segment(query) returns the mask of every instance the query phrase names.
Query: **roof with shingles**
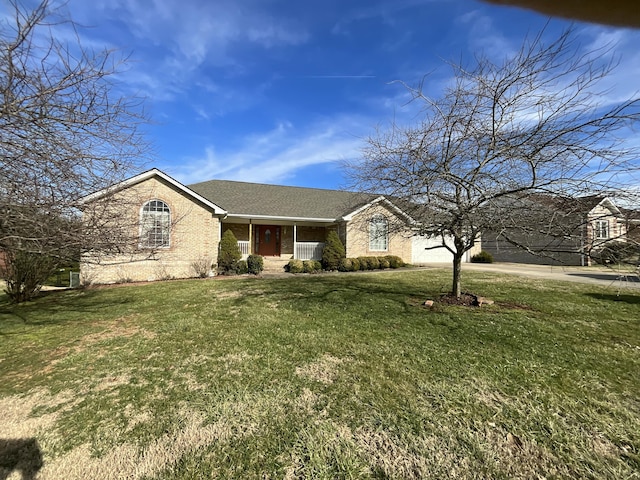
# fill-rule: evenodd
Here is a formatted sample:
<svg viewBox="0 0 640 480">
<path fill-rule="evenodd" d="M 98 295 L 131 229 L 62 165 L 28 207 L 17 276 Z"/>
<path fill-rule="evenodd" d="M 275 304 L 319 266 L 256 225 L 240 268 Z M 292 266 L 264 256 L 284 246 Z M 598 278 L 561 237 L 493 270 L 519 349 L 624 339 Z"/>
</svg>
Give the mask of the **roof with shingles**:
<svg viewBox="0 0 640 480">
<path fill-rule="evenodd" d="M 188 185 L 188 188 L 226 210 L 231 215 L 244 215 L 267 216 L 284 218 L 339 219 L 373 200 L 379 196 L 346 191 L 284 186 L 222 180 L 212 180 Z"/>
<path fill-rule="evenodd" d="M 619 209 L 608 197 L 601 195 L 594 195 L 578 197 L 570 197 L 534 194 L 529 197 L 533 201 L 540 204 L 554 209 L 567 214 L 588 214 L 595 208 L 601 204 L 610 209 L 612 213 L 620 213 Z"/>
</svg>

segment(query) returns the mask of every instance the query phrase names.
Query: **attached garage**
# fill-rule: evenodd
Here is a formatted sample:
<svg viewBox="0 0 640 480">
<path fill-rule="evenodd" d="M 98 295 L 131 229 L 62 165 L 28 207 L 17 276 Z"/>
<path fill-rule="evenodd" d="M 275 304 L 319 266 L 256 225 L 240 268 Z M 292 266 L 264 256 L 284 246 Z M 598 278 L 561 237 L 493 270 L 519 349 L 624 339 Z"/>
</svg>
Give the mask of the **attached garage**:
<svg viewBox="0 0 640 480">
<path fill-rule="evenodd" d="M 414 236 L 412 239 L 412 264 L 417 265 L 431 263 L 452 263 L 453 259 L 453 256 L 451 252 L 442 246 L 441 239 L 433 237 Z M 447 245 L 453 246 L 453 239 L 447 239 Z M 463 260 L 463 262 L 467 262 L 469 255 L 467 254 Z M 433 248 L 439 246 L 441 248 Z"/>
</svg>

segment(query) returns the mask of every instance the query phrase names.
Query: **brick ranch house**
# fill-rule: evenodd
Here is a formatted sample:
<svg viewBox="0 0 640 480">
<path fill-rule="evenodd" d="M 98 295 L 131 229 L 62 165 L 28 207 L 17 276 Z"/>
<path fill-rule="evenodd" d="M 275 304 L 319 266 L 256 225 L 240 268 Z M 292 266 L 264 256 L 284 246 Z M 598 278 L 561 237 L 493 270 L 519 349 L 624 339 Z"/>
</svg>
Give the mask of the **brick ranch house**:
<svg viewBox="0 0 640 480">
<path fill-rule="evenodd" d="M 327 234 L 330 230 L 336 231 L 344 244 L 348 257 L 396 255 L 408 263 L 451 262 L 451 256 L 446 249 L 428 249 L 434 241 L 414 235 L 413 220 L 384 196 L 369 195 L 345 191 L 283 186 L 219 180 L 213 180 L 186 186 L 157 169 L 152 169 L 122 182 L 114 187 L 91 194 L 84 199 L 85 205 L 103 201 L 120 206 L 119 219 L 137 230 L 130 235 L 138 240 L 133 252 L 116 255 L 86 255 L 81 263 L 82 282 L 107 283 L 126 281 L 149 281 L 167 278 L 187 278 L 195 275 L 192 265 L 200 260 L 216 263 L 220 239 L 226 230 L 233 231 L 243 255 L 258 254 L 265 257 L 265 262 L 280 259 L 281 265 L 290 259 L 320 259 Z"/>
</svg>

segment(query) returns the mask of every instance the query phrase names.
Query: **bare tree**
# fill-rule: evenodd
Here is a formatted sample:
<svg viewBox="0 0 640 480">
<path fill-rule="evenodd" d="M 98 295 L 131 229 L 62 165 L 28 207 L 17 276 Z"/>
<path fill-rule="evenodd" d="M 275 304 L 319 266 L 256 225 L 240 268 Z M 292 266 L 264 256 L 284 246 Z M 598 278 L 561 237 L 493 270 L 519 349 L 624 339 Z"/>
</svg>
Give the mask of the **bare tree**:
<svg viewBox="0 0 640 480">
<path fill-rule="evenodd" d="M 125 245 L 122 231 L 114 231 L 114 221 L 99 215 L 92 216 L 92 223 L 81 226 L 79 214 L 80 200 L 83 196 L 114 184 L 130 175 L 149 149 L 139 126 L 146 120 L 140 99 L 123 94 L 115 78 L 126 66 L 126 60 L 111 50 L 96 52 L 82 46 L 75 24 L 44 0 L 33 9 L 27 9 L 17 0 L 11 0 L 10 5 L 12 17 L 0 22 L 0 250 L 6 258 L 3 269 L 10 295 L 16 302 L 30 298 L 50 272 L 62 263 L 74 260 L 87 248 L 116 249 Z M 30 257 L 29 265 L 41 264 L 35 279 L 25 282 L 17 270 L 25 257 Z M 64 41 L 58 37 L 69 37 L 70 32 L 72 41 Z M 105 208 L 86 205 L 82 208 Z M 42 262 L 31 262 L 37 256 Z"/>
<path fill-rule="evenodd" d="M 602 83 L 617 65 L 609 49 L 584 52 L 570 28 L 549 44 L 543 41 L 543 32 L 523 45 L 517 53 L 497 63 L 483 56 L 477 57 L 469 68 L 452 63 L 453 81 L 440 97 L 433 98 L 424 93 L 424 82 L 416 87 L 405 86 L 423 107 L 424 116 L 417 126 L 402 126 L 397 124 L 368 138 L 362 160 L 346 166 L 354 188 L 388 194 L 399 200 L 410 215 L 420 222 L 421 234 L 442 239 L 442 246 L 453 254 L 452 295 L 461 295 L 461 265 L 464 254 L 476 245 L 480 234 L 486 230 L 533 230 L 561 237 L 576 233 L 551 206 L 535 208 L 534 196 L 570 197 L 628 191 L 634 172 L 638 171 L 638 153 L 623 141 L 624 134 L 639 121 L 639 98 L 606 103 Z"/>
</svg>

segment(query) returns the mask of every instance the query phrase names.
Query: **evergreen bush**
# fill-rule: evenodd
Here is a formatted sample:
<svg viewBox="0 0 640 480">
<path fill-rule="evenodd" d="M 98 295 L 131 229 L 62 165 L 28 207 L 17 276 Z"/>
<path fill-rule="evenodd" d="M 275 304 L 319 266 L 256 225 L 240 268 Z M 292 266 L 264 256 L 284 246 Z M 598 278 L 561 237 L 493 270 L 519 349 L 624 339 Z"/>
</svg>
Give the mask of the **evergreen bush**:
<svg viewBox="0 0 640 480">
<path fill-rule="evenodd" d="M 249 255 L 247 259 L 247 263 L 248 273 L 255 275 L 260 274 L 264 269 L 264 264 L 263 257 L 259 255 Z"/>
<path fill-rule="evenodd" d="M 357 257 L 357 258 L 359 265 L 359 270 L 368 270 L 368 264 L 367 257 L 361 256 L 362 257 Z"/>
<path fill-rule="evenodd" d="M 353 270 L 353 264 L 352 259 L 348 258 L 341 258 L 337 269 L 341 272 L 348 272 Z"/>
<path fill-rule="evenodd" d="M 248 266 L 247 261 L 243 260 L 239 260 L 236 264 L 235 269 L 235 273 L 242 275 L 245 274 L 249 273 L 249 270 Z"/>
<path fill-rule="evenodd" d="M 297 259 L 293 259 L 289 261 L 289 262 L 285 267 L 285 271 L 289 272 L 290 273 L 303 273 L 304 271 L 304 265 L 302 260 Z"/>
<path fill-rule="evenodd" d="M 361 268 L 360 260 L 357 258 L 351 258 L 352 267 L 352 271 L 359 271 Z"/>
<path fill-rule="evenodd" d="M 389 262 L 389 266 L 394 269 L 399 268 L 404 266 L 404 263 L 401 258 L 397 256 L 390 255 L 385 257 Z"/>
<path fill-rule="evenodd" d="M 303 269 L 304 273 L 316 273 L 322 270 L 322 265 L 319 261 L 315 260 L 306 260 L 304 261 L 303 262 Z"/>
<path fill-rule="evenodd" d="M 390 263 L 387 257 L 379 257 L 379 268 L 381 269 L 385 269 L 390 268 Z"/>
<path fill-rule="evenodd" d="M 227 230 L 223 235 L 220 244 L 218 260 L 218 271 L 222 274 L 234 274 L 237 270 L 237 262 L 241 259 L 242 255 L 235 236 L 231 230 Z"/>
<path fill-rule="evenodd" d="M 346 257 L 346 251 L 344 246 L 336 232 L 332 230 L 328 233 L 322 256 L 322 265 L 325 270 L 337 270 L 341 259 Z"/>
<path fill-rule="evenodd" d="M 482 250 L 477 254 L 472 256 L 471 258 L 471 262 L 474 263 L 493 263 L 493 257 L 489 252 Z"/>
</svg>

